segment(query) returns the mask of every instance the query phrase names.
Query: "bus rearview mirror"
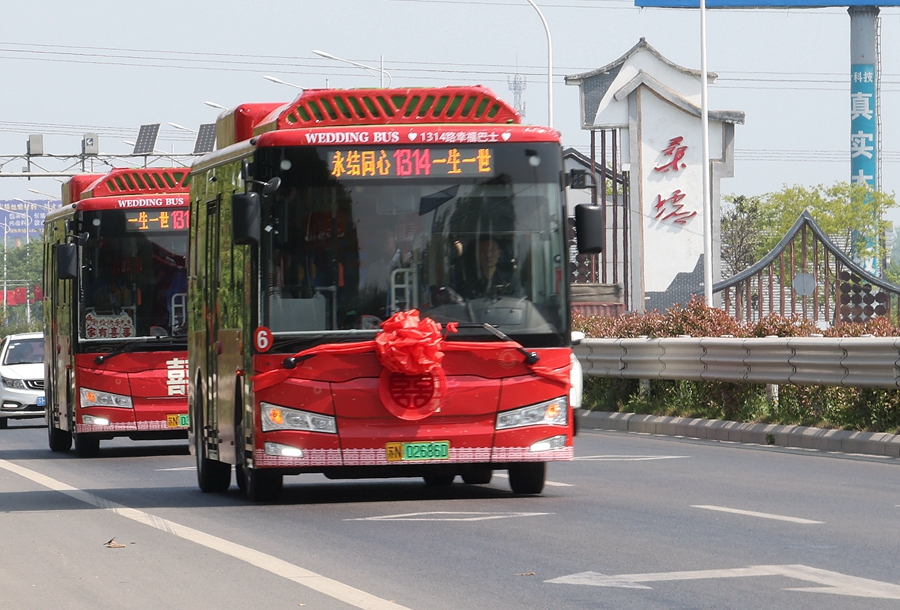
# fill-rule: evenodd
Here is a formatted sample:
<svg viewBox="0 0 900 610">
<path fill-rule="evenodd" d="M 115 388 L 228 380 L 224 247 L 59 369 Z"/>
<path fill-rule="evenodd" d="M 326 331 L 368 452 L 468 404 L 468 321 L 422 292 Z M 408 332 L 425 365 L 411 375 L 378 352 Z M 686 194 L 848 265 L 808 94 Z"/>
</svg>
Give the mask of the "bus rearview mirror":
<svg viewBox="0 0 900 610">
<path fill-rule="evenodd" d="M 233 243 L 237 245 L 255 245 L 259 243 L 260 237 L 260 201 L 259 194 L 254 192 L 234 194 L 232 198 L 232 219 L 233 227 L 232 231 Z"/>
<path fill-rule="evenodd" d="M 54 246 L 56 253 L 57 272 L 59 279 L 76 279 L 78 275 L 78 268 L 77 245 L 73 243 L 62 243 Z"/>
<path fill-rule="evenodd" d="M 603 249 L 604 233 L 603 210 L 601 206 L 586 204 L 577 204 L 575 208 L 575 223 L 578 252 L 584 254 L 600 253 Z"/>
</svg>

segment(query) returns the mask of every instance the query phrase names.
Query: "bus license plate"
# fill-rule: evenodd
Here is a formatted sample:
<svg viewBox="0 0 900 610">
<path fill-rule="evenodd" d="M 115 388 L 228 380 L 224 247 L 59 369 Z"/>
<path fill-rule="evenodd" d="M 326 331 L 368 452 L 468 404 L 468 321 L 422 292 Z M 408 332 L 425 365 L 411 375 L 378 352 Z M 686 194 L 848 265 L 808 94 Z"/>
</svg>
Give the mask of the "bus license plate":
<svg viewBox="0 0 900 610">
<path fill-rule="evenodd" d="M 387 461 L 411 461 L 434 460 L 445 460 L 449 459 L 450 441 L 433 441 L 431 442 L 391 442 L 386 444 L 386 457 Z"/>
<path fill-rule="evenodd" d="M 166 417 L 167 423 L 167 427 L 171 428 L 182 427 L 188 427 L 190 422 L 188 414 L 168 414 Z"/>
</svg>

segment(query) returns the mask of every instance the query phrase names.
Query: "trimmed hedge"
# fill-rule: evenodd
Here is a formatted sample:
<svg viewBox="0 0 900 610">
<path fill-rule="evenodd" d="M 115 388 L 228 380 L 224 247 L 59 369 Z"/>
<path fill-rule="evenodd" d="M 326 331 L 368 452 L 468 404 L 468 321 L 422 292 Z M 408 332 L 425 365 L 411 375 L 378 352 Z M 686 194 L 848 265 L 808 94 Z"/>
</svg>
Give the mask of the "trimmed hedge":
<svg viewBox="0 0 900 610">
<path fill-rule="evenodd" d="M 630 412 L 659 415 L 812 426 L 874 432 L 900 433 L 900 390 L 814 386 L 780 385 L 774 394 L 765 384 L 655 380 L 646 381 L 585 377 L 584 406 L 592 410 Z M 763 337 L 767 336 L 796 337 L 819 335 L 830 337 L 875 336 L 900 336 L 900 329 L 884 318 L 874 318 L 863 324 L 846 324 L 824 330 L 817 329 L 813 323 L 798 316 L 789 317 L 772 314 L 754 323 L 740 323 L 721 309 L 707 307 L 701 299 L 695 298 L 687 304 L 675 306 L 662 314 L 655 310 L 644 314 L 629 314 L 616 318 L 574 316 L 573 328 L 595 338 L 674 337 L 679 335 L 704 336 Z"/>
</svg>

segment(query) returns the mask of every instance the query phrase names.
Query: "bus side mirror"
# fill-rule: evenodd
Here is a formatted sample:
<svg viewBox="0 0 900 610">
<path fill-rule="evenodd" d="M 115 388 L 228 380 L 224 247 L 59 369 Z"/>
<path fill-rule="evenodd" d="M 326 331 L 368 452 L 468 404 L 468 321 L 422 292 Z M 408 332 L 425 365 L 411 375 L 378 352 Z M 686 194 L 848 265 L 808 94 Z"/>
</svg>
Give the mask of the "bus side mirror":
<svg viewBox="0 0 900 610">
<path fill-rule="evenodd" d="M 57 274 L 60 279 L 77 279 L 78 275 L 78 266 L 77 245 L 74 243 L 61 243 L 54 246 L 56 252 Z"/>
<path fill-rule="evenodd" d="M 603 210 L 601 206 L 586 204 L 577 204 L 575 208 L 575 224 L 578 252 L 584 254 L 600 253 L 603 249 L 604 233 Z"/>
<path fill-rule="evenodd" d="M 240 193 L 232 195 L 232 220 L 233 226 L 232 235 L 234 245 L 255 245 L 259 243 L 260 237 L 260 201 L 259 194 L 254 192 Z"/>
</svg>

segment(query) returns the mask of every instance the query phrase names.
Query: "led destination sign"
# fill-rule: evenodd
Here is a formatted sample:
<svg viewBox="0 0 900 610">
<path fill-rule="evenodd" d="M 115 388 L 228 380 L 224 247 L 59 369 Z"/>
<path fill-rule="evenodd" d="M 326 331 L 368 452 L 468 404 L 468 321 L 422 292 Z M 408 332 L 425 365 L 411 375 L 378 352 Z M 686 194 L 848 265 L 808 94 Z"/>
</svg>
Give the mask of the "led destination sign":
<svg viewBox="0 0 900 610">
<path fill-rule="evenodd" d="M 189 229 L 189 211 L 185 208 L 175 210 L 125 211 L 126 232 L 153 232 L 181 231 Z"/>
<path fill-rule="evenodd" d="M 374 148 L 366 148 L 331 150 L 326 151 L 330 173 L 333 177 L 344 179 L 369 178 L 405 178 L 494 176 L 493 150 L 488 148 L 422 147 L 400 148 L 389 150 Z"/>
</svg>

